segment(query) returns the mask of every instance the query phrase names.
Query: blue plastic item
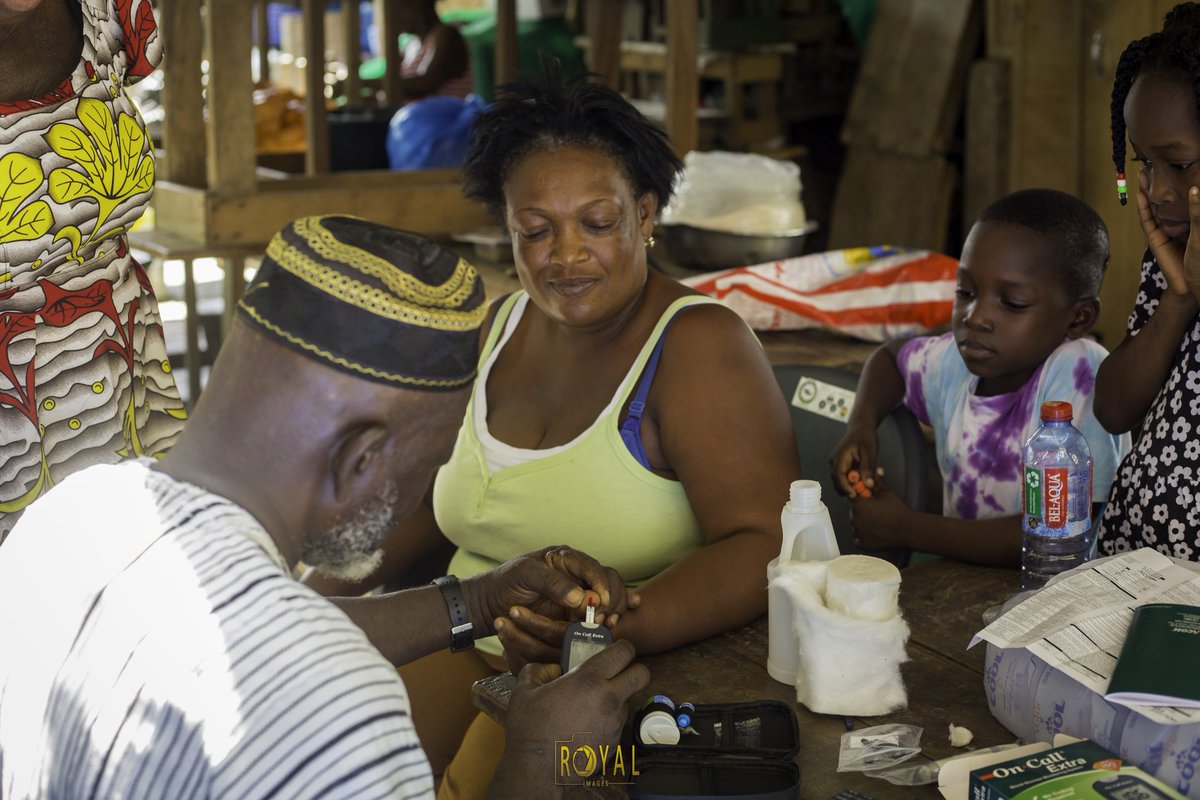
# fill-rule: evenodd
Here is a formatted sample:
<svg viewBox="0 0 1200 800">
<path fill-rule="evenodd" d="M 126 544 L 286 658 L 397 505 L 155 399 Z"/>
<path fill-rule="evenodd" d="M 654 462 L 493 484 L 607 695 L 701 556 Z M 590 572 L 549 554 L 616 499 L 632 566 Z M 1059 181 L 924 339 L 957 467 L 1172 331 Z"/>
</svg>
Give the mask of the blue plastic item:
<svg viewBox="0 0 1200 800">
<path fill-rule="evenodd" d="M 391 170 L 413 170 L 460 167 L 467 151 L 471 122 L 485 105 L 473 94 L 464 100 L 447 96 L 433 96 L 410 102 L 397 111 L 390 122 L 387 135 L 387 150 Z"/>
</svg>

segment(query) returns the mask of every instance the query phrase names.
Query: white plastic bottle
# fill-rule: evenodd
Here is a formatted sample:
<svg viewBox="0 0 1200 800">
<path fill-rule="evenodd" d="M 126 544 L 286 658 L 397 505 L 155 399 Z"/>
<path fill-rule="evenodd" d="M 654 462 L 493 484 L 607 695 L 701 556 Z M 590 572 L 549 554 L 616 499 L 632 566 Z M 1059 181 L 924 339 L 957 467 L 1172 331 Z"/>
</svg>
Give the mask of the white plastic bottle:
<svg viewBox="0 0 1200 800">
<path fill-rule="evenodd" d="M 821 486 L 816 480 L 798 480 L 791 484 L 789 501 L 785 504 L 781 516 L 783 539 L 780 556 L 769 563 L 767 569 L 768 582 L 769 648 L 767 668 L 772 678 L 794 686 L 799 663 L 799 646 L 793 625 L 792 602 L 784 589 L 770 585 L 781 573 L 781 566 L 789 562 L 826 561 L 838 557 L 840 553 L 827 508 L 821 500 Z"/>
</svg>

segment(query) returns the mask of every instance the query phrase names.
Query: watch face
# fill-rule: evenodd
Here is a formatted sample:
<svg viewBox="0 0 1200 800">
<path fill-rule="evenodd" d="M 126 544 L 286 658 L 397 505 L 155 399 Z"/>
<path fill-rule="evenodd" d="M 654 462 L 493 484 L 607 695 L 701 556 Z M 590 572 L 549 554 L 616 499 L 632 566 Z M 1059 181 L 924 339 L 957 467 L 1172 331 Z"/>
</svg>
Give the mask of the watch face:
<svg viewBox="0 0 1200 800">
<path fill-rule="evenodd" d="M 1107 800 L 1170 800 L 1169 796 L 1146 782 L 1136 775 L 1116 775 L 1098 780 L 1093 784 L 1093 788 L 1103 797 Z"/>
</svg>

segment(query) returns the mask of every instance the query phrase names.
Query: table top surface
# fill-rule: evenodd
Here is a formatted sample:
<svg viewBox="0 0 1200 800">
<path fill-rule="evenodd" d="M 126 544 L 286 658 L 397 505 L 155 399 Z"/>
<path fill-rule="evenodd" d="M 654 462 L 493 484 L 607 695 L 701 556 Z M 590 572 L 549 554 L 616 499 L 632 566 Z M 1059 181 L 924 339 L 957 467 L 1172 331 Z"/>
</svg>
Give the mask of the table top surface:
<svg viewBox="0 0 1200 800">
<path fill-rule="evenodd" d="M 915 725 L 923 729 L 921 758 L 938 759 L 966 752 L 948 745 L 948 726 L 951 722 L 974 732 L 973 748 L 1012 742 L 1015 737 L 990 715 L 983 689 L 985 646 L 965 650 L 973 634 L 983 627 L 982 613 L 1019 590 L 1018 570 L 977 567 L 942 558 L 903 570 L 900 598 L 902 612 L 912 631 L 906 650 L 910 659 L 901 669 L 908 695 L 908 708 L 886 716 L 855 719 L 856 728 L 892 723 Z M 794 688 L 771 679 L 766 670 L 768 639 L 766 616 L 749 625 L 669 652 L 642 658 L 652 675 L 649 691 L 634 699 L 640 704 L 651 694 L 659 693 L 698 704 L 774 700 L 787 702 L 796 713 L 800 734 L 799 767 L 801 800 L 826 800 L 840 791 L 853 788 L 876 800 L 941 797 L 935 786 L 903 787 L 857 773 L 836 773 L 841 737 L 847 731 L 843 718 L 812 713 L 796 702 Z M 477 706 L 501 721 L 508 701 L 501 683 L 484 680 L 471 691 Z"/>
</svg>

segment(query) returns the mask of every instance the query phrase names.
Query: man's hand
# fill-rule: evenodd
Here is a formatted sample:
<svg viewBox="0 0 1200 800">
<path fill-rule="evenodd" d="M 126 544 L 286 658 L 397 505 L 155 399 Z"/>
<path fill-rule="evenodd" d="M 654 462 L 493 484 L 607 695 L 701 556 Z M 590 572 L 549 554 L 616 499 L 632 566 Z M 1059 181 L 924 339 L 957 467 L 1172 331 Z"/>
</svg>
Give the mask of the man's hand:
<svg viewBox="0 0 1200 800">
<path fill-rule="evenodd" d="M 569 622 L 564 618 L 553 618 L 542 615 L 522 606 L 513 606 L 506 618 L 497 619 L 494 624 L 495 631 L 504 649 L 504 657 L 513 674 L 519 674 L 525 665 L 529 663 L 560 661 L 562 644 Z M 640 605 L 641 595 L 635 592 L 628 592 L 626 596 L 628 609 L 635 609 Z M 606 618 L 608 626 L 615 625 L 618 615 L 613 613 Z M 602 614 L 596 614 L 596 620 L 603 623 Z"/>
<path fill-rule="evenodd" d="M 593 746 L 618 744 L 626 716 L 625 703 L 631 695 L 646 688 L 651 677 L 645 665 L 633 664 L 634 646 L 626 641 L 618 641 L 561 678 L 558 664 L 531 663 L 520 672 L 507 712 L 505 751 L 500 770 L 489 794 L 491 798 L 550 796 L 553 787 L 554 747 L 556 741 L 570 741 L 575 734 L 588 734 L 588 743 Z"/>
<path fill-rule="evenodd" d="M 586 554 L 564 546 L 555 546 L 511 559 L 486 573 L 461 581 L 478 637 L 490 635 L 499 619 L 511 619 L 510 612 L 514 607 L 549 620 L 563 621 L 582 617 L 590 597 L 597 607 L 597 620 L 611 625 L 631 606 L 630 597 L 617 571 L 603 566 Z M 557 636 L 560 641 L 565 624 Z"/>
</svg>

